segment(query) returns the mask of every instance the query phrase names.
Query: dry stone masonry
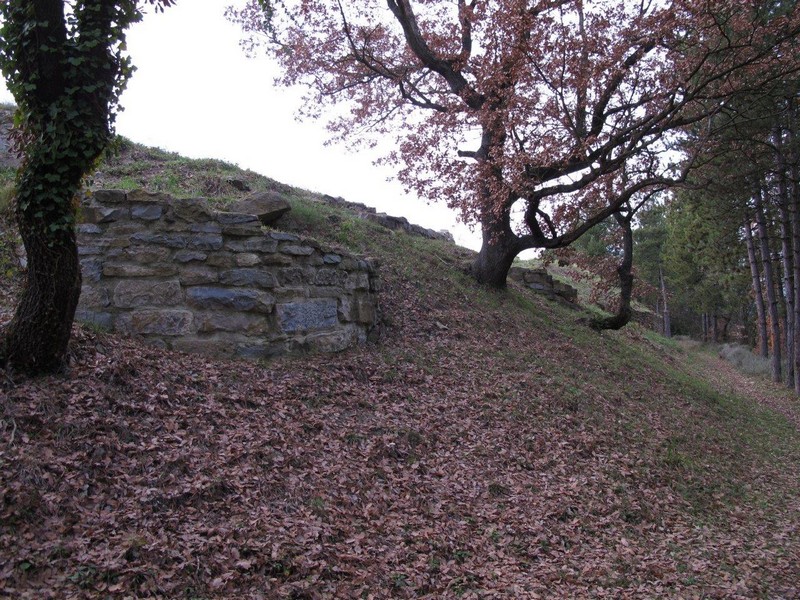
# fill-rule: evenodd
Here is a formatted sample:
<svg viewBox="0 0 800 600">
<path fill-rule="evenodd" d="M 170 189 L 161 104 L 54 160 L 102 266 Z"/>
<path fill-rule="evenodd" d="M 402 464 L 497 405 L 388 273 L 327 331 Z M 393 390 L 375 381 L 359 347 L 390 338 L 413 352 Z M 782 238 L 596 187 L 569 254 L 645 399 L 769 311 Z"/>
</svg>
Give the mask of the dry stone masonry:
<svg viewBox="0 0 800 600">
<path fill-rule="evenodd" d="M 78 231 L 83 279 L 83 288 L 77 318 L 119 332 L 141 336 L 153 342 L 174 349 L 221 355 L 256 358 L 307 350 L 333 352 L 364 341 L 377 322 L 376 293 L 380 284 L 373 261 L 360 259 L 289 233 L 265 230 L 257 215 L 211 210 L 204 199 L 182 199 L 140 191 L 103 190 L 92 193 L 82 207 Z"/>
</svg>

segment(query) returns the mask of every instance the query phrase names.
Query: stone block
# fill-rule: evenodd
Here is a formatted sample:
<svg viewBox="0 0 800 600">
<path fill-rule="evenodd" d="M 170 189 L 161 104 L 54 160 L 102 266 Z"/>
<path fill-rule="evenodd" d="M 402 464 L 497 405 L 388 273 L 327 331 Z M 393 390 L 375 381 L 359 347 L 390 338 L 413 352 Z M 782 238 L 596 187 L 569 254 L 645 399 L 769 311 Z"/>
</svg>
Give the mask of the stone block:
<svg viewBox="0 0 800 600">
<path fill-rule="evenodd" d="M 295 256 L 309 256 L 314 253 L 314 248 L 309 246 L 293 245 L 287 245 L 280 248 L 280 252 L 284 254 Z"/>
<path fill-rule="evenodd" d="M 303 269 L 296 267 L 292 267 L 290 268 L 285 268 L 277 270 L 277 279 L 282 286 L 296 286 L 304 284 L 306 281 L 306 276 Z"/>
<path fill-rule="evenodd" d="M 216 219 L 222 226 L 229 225 L 256 224 L 260 225 L 258 218 L 253 214 L 233 212 L 224 212 L 220 211 L 216 213 Z"/>
<path fill-rule="evenodd" d="M 221 234 L 208 233 L 195 235 L 189 238 L 187 247 L 191 249 L 207 251 L 215 250 L 220 250 L 223 245 L 223 238 Z"/>
<path fill-rule="evenodd" d="M 269 237 L 276 241 L 281 241 L 296 242 L 300 240 L 300 237 L 294 234 L 287 233 L 281 232 L 269 232 Z"/>
<path fill-rule="evenodd" d="M 239 237 L 250 237 L 259 235 L 261 232 L 261 226 L 259 222 L 251 223 L 236 225 L 227 225 L 223 226 L 222 231 L 226 236 Z"/>
<path fill-rule="evenodd" d="M 191 305 L 201 309 L 216 310 L 226 309 L 233 310 L 266 313 L 271 312 L 275 304 L 274 298 L 268 293 L 249 289 L 239 288 L 209 287 L 204 286 L 187 288 L 187 299 Z"/>
<path fill-rule="evenodd" d="M 185 310 L 139 310 L 117 316 L 117 327 L 129 333 L 144 335 L 177 336 L 190 334 L 193 330 L 193 315 L 191 311 Z"/>
<path fill-rule="evenodd" d="M 142 244 L 151 244 L 163 246 L 170 248 L 186 248 L 189 241 L 189 235 L 178 233 L 163 233 L 137 232 L 130 237 L 131 241 Z"/>
<path fill-rule="evenodd" d="M 208 257 L 206 253 L 198 251 L 182 250 L 175 253 L 173 260 L 180 263 L 199 262 L 205 261 Z"/>
<path fill-rule="evenodd" d="M 219 279 L 219 274 L 217 270 L 209 267 L 196 265 L 182 267 L 179 277 L 181 284 L 185 286 L 196 285 L 203 285 L 213 283 L 217 283 Z"/>
<path fill-rule="evenodd" d="M 206 201 L 201 199 L 170 199 L 171 217 L 191 223 L 197 223 L 210 221 L 214 219 L 214 213 L 208 206 Z"/>
<path fill-rule="evenodd" d="M 94 235 L 103 233 L 103 228 L 96 224 L 86 223 L 82 223 L 77 225 L 76 230 L 79 236 L 82 235 Z"/>
<path fill-rule="evenodd" d="M 263 225 L 269 225 L 275 222 L 283 215 L 291 210 L 290 204 L 282 194 L 274 191 L 269 191 L 265 192 L 258 192 L 234 203 L 230 207 L 231 211 L 255 215 Z"/>
<path fill-rule="evenodd" d="M 280 326 L 285 333 L 292 333 L 304 331 L 316 331 L 335 327 L 338 322 L 337 303 L 335 299 L 315 299 L 277 305 L 277 313 Z"/>
<path fill-rule="evenodd" d="M 160 204 L 154 203 L 149 203 L 143 204 L 132 204 L 130 210 L 131 218 L 148 221 L 153 221 L 161 219 L 163 215 L 163 208 Z"/>
<path fill-rule="evenodd" d="M 226 252 L 214 252 L 208 256 L 207 263 L 208 265 L 220 268 L 231 268 L 235 267 L 235 260 L 234 255 Z"/>
<path fill-rule="evenodd" d="M 194 233 L 222 233 L 223 228 L 220 224 L 212 221 L 200 223 L 194 223 L 190 225 L 189 230 Z"/>
<path fill-rule="evenodd" d="M 242 253 L 235 256 L 235 262 L 237 266 L 244 267 L 251 267 L 260 264 L 260 259 L 258 255 L 253 253 Z"/>
<path fill-rule="evenodd" d="M 103 263 L 100 259 L 89 258 L 87 259 L 81 259 L 80 261 L 82 277 L 84 281 L 93 282 L 98 282 L 102 276 Z"/>
<path fill-rule="evenodd" d="M 259 234 L 247 239 L 225 240 L 225 249 L 229 251 L 250 253 L 254 252 L 261 253 L 272 253 L 277 251 L 278 242 L 264 235 L 259 232 Z"/>
<path fill-rule="evenodd" d="M 92 198 L 95 202 L 103 204 L 117 204 L 126 202 L 128 198 L 126 192 L 122 190 L 116 190 L 110 189 L 108 190 L 101 190 L 93 191 L 91 195 Z"/>
<path fill-rule="evenodd" d="M 242 286 L 255 286 L 263 288 L 273 288 L 277 284 L 273 274 L 262 269 L 246 268 L 240 268 L 221 272 L 219 280 L 223 285 Z"/>
<path fill-rule="evenodd" d="M 240 332 L 253 335 L 264 334 L 268 332 L 270 327 L 269 319 L 265 316 L 251 313 L 236 312 L 213 312 L 209 313 L 196 313 L 195 318 L 199 333 L 228 332 Z"/>
<path fill-rule="evenodd" d="M 105 286 L 95 285 L 84 285 L 81 289 L 81 293 L 79 301 L 79 307 L 86 309 L 90 309 L 107 308 L 111 303 L 111 298 L 109 290 Z"/>
<path fill-rule="evenodd" d="M 114 330 L 114 315 L 110 313 L 101 311 L 96 311 L 79 307 L 76 311 L 75 318 L 78 322 L 87 324 L 107 330 Z"/>
<path fill-rule="evenodd" d="M 115 286 L 113 297 L 115 306 L 122 308 L 134 308 L 146 306 L 173 306 L 182 302 L 182 296 L 180 284 L 177 280 L 162 281 L 134 280 L 122 280 Z"/>
<path fill-rule="evenodd" d="M 377 320 L 377 316 L 375 303 L 373 299 L 369 297 L 359 297 L 354 304 L 354 320 L 365 325 L 374 325 Z"/>
<path fill-rule="evenodd" d="M 346 272 L 334 269 L 318 269 L 315 274 L 313 285 L 324 286 L 342 286 L 348 276 Z"/>
<path fill-rule="evenodd" d="M 165 262 L 169 260 L 171 252 L 169 248 L 161 247 L 131 246 L 123 251 L 120 255 L 125 260 L 142 264 L 148 264 L 160 262 Z"/>
<path fill-rule="evenodd" d="M 81 208 L 79 220 L 83 223 L 88 224 L 96 224 L 111 223 L 117 221 L 129 219 L 129 212 L 126 206 L 116 206 L 110 207 L 99 205 L 92 205 Z"/>
<path fill-rule="evenodd" d="M 340 255 L 333 253 L 328 253 L 323 256 L 323 260 L 324 264 L 333 265 L 337 265 L 342 262 L 342 258 Z"/>
<path fill-rule="evenodd" d="M 347 279 L 345 287 L 349 290 L 369 290 L 370 286 L 369 275 L 365 272 L 356 272 L 354 273 L 350 273 Z"/>
<path fill-rule="evenodd" d="M 133 264 L 117 264 L 106 262 L 103 267 L 103 275 L 106 277 L 132 277 L 136 278 L 149 277 L 168 277 L 176 274 L 179 270 L 174 265 L 164 264 L 147 265 Z"/>
</svg>

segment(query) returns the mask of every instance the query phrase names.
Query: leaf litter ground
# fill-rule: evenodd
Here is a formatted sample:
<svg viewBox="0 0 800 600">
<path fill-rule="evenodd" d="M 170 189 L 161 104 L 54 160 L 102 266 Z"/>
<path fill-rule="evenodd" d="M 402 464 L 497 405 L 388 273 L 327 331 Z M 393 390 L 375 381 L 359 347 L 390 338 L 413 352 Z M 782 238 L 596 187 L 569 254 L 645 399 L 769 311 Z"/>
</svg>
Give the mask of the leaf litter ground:
<svg viewBox="0 0 800 600">
<path fill-rule="evenodd" d="M 408 277 L 405 263 L 389 258 L 381 300 L 387 324 L 379 343 L 334 356 L 315 356 L 256 363 L 215 360 L 150 348 L 136 341 L 77 328 L 69 374 L 14 383 L 7 374 L 0 390 L 0 596 L 19 598 L 657 598 L 800 598 L 798 402 L 779 389 L 759 398 L 762 387 L 718 366 L 714 357 L 677 349 L 639 331 L 598 335 L 576 324 L 574 312 L 517 290 L 498 295 L 476 289 L 438 264 L 419 280 Z M 758 406 L 756 399 L 777 408 L 785 417 Z"/>
</svg>

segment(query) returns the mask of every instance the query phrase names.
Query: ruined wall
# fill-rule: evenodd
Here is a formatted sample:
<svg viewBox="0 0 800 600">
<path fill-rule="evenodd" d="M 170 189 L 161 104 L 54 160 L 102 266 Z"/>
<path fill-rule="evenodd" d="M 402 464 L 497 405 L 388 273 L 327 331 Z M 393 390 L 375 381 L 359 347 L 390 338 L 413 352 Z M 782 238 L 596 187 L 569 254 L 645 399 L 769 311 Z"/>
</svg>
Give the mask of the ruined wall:
<svg viewBox="0 0 800 600">
<path fill-rule="evenodd" d="M 213 211 L 203 199 L 175 199 L 165 195 L 134 191 L 105 190 L 94 192 L 82 205 L 78 235 L 83 277 L 83 288 L 77 318 L 119 332 L 141 336 L 151 341 L 174 349 L 223 355 L 257 358 L 305 350 L 336 351 L 364 341 L 377 322 L 376 292 L 380 284 L 373 263 L 321 246 L 318 242 L 291 234 L 265 230 L 256 215 Z"/>
</svg>

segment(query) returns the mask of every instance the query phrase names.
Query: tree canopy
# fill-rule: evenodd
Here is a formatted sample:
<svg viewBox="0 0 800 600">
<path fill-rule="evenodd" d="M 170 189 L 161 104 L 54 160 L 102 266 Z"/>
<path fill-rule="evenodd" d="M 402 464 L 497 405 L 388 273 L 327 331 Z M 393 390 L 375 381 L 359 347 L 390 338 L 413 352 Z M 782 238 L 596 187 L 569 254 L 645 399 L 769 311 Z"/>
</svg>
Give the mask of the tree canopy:
<svg viewBox="0 0 800 600">
<path fill-rule="evenodd" d="M 796 9 L 724 0 L 705 2 L 678 0 L 661 3 L 612 3 L 588 0 L 460 0 L 456 2 L 400 0 L 321 3 L 313 0 L 251 0 L 244 9 L 229 13 L 247 32 L 251 51 L 261 44 L 281 63 L 283 85 L 306 84 L 310 95 L 305 115 L 328 117 L 332 134 L 357 141 L 398 136 L 397 146 L 386 159 L 397 164 L 399 178 L 411 190 L 432 201 L 444 201 L 482 229 L 484 244 L 472 270 L 480 282 L 502 287 L 513 258 L 524 249 L 563 247 L 619 210 L 626 199 L 607 194 L 616 171 L 627 165 L 625 195 L 682 179 L 664 156 L 678 130 L 715 114 L 731 95 L 778 85 L 785 74 L 796 69 L 795 38 L 800 28 Z"/>
</svg>

